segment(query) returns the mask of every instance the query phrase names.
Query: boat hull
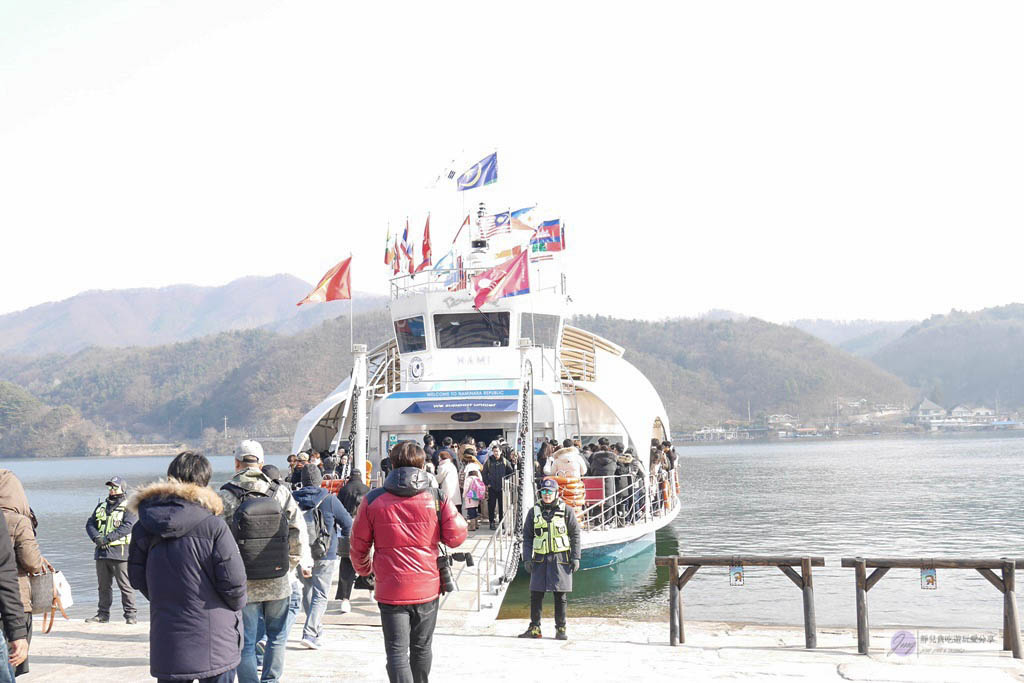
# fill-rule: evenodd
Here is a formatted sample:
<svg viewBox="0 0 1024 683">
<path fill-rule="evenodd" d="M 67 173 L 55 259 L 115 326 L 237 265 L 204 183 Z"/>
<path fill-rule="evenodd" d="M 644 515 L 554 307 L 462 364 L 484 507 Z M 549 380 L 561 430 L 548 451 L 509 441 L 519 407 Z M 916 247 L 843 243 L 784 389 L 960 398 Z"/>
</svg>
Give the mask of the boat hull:
<svg viewBox="0 0 1024 683">
<path fill-rule="evenodd" d="M 678 500 L 670 512 L 642 524 L 617 529 L 592 531 L 584 530 L 581 534 L 582 549 L 581 554 L 581 569 L 590 569 L 608 566 L 639 554 L 652 546 L 655 542 L 655 532 L 673 521 L 680 511 Z"/>
<path fill-rule="evenodd" d="M 581 569 L 585 570 L 605 567 L 630 558 L 643 552 L 655 544 L 655 534 L 652 532 L 638 538 L 626 542 L 583 548 L 581 555 Z"/>
</svg>

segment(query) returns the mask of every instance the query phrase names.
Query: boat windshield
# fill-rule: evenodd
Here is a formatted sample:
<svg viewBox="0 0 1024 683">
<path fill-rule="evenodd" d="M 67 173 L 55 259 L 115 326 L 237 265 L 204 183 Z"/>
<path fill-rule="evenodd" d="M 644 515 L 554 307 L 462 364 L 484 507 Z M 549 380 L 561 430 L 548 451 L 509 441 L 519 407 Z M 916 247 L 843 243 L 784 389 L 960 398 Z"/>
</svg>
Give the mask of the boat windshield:
<svg viewBox="0 0 1024 683">
<path fill-rule="evenodd" d="M 437 349 L 449 349 L 491 347 L 507 347 L 509 343 L 509 324 L 510 316 L 508 312 L 478 313 L 438 314 L 433 316 Z"/>
<path fill-rule="evenodd" d="M 396 335 L 396 339 L 401 353 L 424 351 L 426 347 L 424 321 L 423 315 L 414 317 L 398 320 L 394 323 Z"/>
<path fill-rule="evenodd" d="M 520 337 L 530 339 L 535 347 L 556 348 L 560 322 L 560 317 L 556 315 L 527 313 L 523 312 L 520 319 Z"/>
</svg>

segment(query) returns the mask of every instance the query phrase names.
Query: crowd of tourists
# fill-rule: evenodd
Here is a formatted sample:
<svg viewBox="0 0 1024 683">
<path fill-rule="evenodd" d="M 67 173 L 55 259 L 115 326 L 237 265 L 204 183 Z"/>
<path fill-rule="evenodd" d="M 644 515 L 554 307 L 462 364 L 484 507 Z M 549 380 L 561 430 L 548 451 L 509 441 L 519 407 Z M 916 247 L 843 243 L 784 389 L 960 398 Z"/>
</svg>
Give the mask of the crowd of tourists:
<svg viewBox="0 0 1024 683">
<path fill-rule="evenodd" d="M 106 480 L 106 494 L 86 520 L 86 532 L 93 543 L 98 587 L 97 613 L 85 621 L 98 624 L 110 622 L 116 583 L 126 624 L 137 624 L 136 590 L 150 603 L 150 672 L 159 681 L 270 683 L 283 679 L 287 636 L 301 612 L 304 616 L 300 644 L 311 651 L 321 648 L 330 589 L 337 569 L 340 612 L 350 612 L 353 588 L 372 589 L 380 610 L 388 675 L 391 681 L 426 681 L 431 667 L 431 645 L 441 591 L 439 544 L 456 549 L 485 518 L 494 530 L 504 517 L 504 481 L 517 469 L 517 453 L 502 438 L 486 443 L 471 438 L 435 440 L 428 434 L 419 442 L 396 443 L 379 465 L 385 477 L 373 488 L 344 448 L 321 454 L 313 450 L 289 456 L 287 472 L 267 463 L 260 443 L 246 439 L 235 452 L 235 475 L 216 490 L 210 487 L 213 472 L 207 457 L 188 450 L 172 459 L 164 479 L 129 493 L 128 483 L 118 475 Z M 540 615 L 545 592 L 554 594 L 556 638 L 566 639 L 566 603 L 580 560 L 580 525 L 573 508 L 560 501 L 558 477 L 604 477 L 608 514 L 635 515 L 634 496 L 616 497 L 643 475 L 633 449 L 603 438 L 584 446 L 577 441 L 543 442 L 534 456 L 538 495 L 523 524 L 523 566 L 530 574 L 530 624 L 520 638 L 541 638 Z M 29 576 L 53 569 L 41 554 L 35 538 L 36 520 L 19 479 L 7 469 L 0 474 L 0 620 L 2 624 L 0 683 L 26 672 L 32 621 Z M 657 479 L 676 466 L 676 455 L 669 442 L 655 442 L 651 448 L 649 471 Z M 421 495 L 433 496 L 433 504 L 423 505 Z M 329 490 L 324 481 L 342 480 Z"/>
</svg>

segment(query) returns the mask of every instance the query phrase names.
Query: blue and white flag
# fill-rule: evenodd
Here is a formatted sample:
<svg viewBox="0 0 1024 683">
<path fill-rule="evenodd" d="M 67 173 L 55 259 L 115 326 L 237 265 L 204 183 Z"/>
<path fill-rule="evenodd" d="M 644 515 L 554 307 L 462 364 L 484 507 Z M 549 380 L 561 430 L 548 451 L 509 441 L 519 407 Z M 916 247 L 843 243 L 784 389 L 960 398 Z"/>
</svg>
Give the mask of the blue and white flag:
<svg viewBox="0 0 1024 683">
<path fill-rule="evenodd" d="M 457 190 L 462 191 L 479 187 L 495 182 L 497 179 L 497 153 L 495 152 L 474 165 L 457 179 Z"/>
</svg>

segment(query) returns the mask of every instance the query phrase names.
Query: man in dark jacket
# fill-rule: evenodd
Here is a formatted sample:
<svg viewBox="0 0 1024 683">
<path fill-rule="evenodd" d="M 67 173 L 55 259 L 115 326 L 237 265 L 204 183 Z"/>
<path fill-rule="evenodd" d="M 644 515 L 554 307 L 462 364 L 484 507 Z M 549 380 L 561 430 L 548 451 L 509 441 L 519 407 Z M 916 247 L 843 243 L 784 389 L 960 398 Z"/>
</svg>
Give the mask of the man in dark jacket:
<svg viewBox="0 0 1024 683">
<path fill-rule="evenodd" d="M 439 466 L 439 456 L 435 447 L 435 441 L 433 436 L 427 433 L 423 438 L 423 449 L 426 457 L 434 466 L 435 472 Z"/>
<path fill-rule="evenodd" d="M 613 519 L 615 511 L 616 477 L 617 461 L 615 453 L 605 450 L 600 450 L 592 455 L 587 475 L 591 477 L 603 477 L 604 500 L 600 512 L 600 524 L 605 525 L 610 523 Z"/>
<path fill-rule="evenodd" d="M 453 548 L 463 544 L 467 535 L 467 524 L 449 500 L 434 496 L 427 473 L 423 470 L 426 455 L 416 442 L 406 441 L 396 445 L 389 455 L 394 468 L 382 486 L 368 493 L 359 505 L 352 534 L 350 556 L 358 574 L 364 576 L 374 573 L 376 578 L 375 598 L 378 602 L 384 636 L 389 680 L 405 683 L 427 682 L 432 660 L 431 643 L 438 613 L 439 579 L 437 560 L 439 542 Z"/>
<path fill-rule="evenodd" d="M 113 599 L 112 584 L 115 580 L 120 590 L 122 607 L 127 624 L 137 624 L 137 612 L 134 600 L 134 593 L 130 584 L 127 571 L 128 550 L 133 526 L 137 520 L 137 516 L 126 508 L 127 504 L 126 497 L 127 483 L 118 475 L 107 480 L 108 497 L 99 503 L 86 523 L 86 531 L 96 546 L 94 553 L 98 582 L 98 610 L 96 615 L 85 621 L 92 623 L 108 623 Z"/>
<path fill-rule="evenodd" d="M 243 635 L 241 611 L 246 602 L 246 573 L 237 545 L 228 526 L 220 516 L 224 506 L 220 496 L 207 486 L 212 474 L 210 463 L 202 454 L 187 451 L 177 455 L 168 468 L 168 481 L 151 484 L 133 495 L 128 507 L 140 515 L 131 537 L 128 570 L 131 582 L 150 602 L 150 672 L 159 681 L 199 679 L 203 683 L 228 683 L 235 680 L 235 671 L 240 661 Z"/>
<path fill-rule="evenodd" d="M 484 483 L 487 487 L 488 514 L 490 522 L 490 529 L 496 529 L 496 524 L 504 516 L 502 483 L 505 477 L 513 473 L 513 468 L 510 462 L 504 457 L 499 449 L 494 449 L 483 465 L 482 476 Z M 497 507 L 497 516 L 494 514 Z"/>
<path fill-rule="evenodd" d="M 352 518 L 336 496 L 320 486 L 322 478 L 319 468 L 312 464 L 302 469 L 302 487 L 292 494 L 305 518 L 309 532 L 309 541 L 314 561 L 312 576 L 302 578 L 302 602 L 306 617 L 301 643 L 305 648 L 320 649 L 320 638 L 323 628 L 322 621 L 328 605 L 328 592 L 332 579 L 338 547 L 338 529 L 345 538 L 351 534 Z M 317 526 L 314 522 L 314 511 L 319 511 L 326 527 L 327 539 L 317 538 Z"/>
<path fill-rule="evenodd" d="M 351 593 L 356 580 L 356 573 L 349 556 L 350 549 L 349 538 L 345 537 L 339 540 L 338 554 L 340 561 L 339 579 L 336 599 L 341 600 L 341 613 L 347 613 L 351 611 Z M 357 470 L 353 470 L 348 481 L 338 492 L 338 499 L 350 515 L 354 516 L 362 499 L 371 490 L 363 482 L 363 473 Z"/>
<path fill-rule="evenodd" d="M 633 523 L 641 511 L 641 502 L 643 498 L 642 474 L 638 463 L 631 453 L 624 453 L 617 456 L 616 485 L 618 514 L 624 519 L 625 523 Z"/>
<path fill-rule="evenodd" d="M 573 510 L 557 498 L 558 484 L 553 478 L 546 478 L 542 483 L 539 502 L 527 514 L 522 531 L 524 567 L 530 575 L 531 603 L 530 607 L 531 619 L 528 629 L 519 638 L 541 638 L 541 614 L 544 595 L 548 590 L 554 593 L 556 640 L 567 640 L 566 622 L 567 593 L 572 591 L 573 573 L 579 569 L 581 553 L 580 529 Z"/>
<path fill-rule="evenodd" d="M 0 617 L 3 627 L 0 636 L 0 683 L 13 683 L 15 679 L 14 667 L 24 662 L 28 654 L 27 628 L 26 617 L 31 618 L 31 614 L 26 615 L 22 601 L 18 578 L 18 570 L 15 552 L 8 527 L 4 515 L 0 514 Z"/>
</svg>

